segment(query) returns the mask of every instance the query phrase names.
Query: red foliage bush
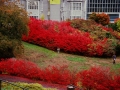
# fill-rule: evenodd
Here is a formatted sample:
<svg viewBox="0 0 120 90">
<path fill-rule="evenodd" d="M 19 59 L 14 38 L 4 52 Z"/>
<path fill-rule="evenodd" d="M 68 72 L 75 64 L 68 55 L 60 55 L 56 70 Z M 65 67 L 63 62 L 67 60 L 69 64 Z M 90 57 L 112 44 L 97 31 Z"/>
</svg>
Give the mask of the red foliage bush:
<svg viewBox="0 0 120 90">
<path fill-rule="evenodd" d="M 90 33 L 84 32 L 84 33 L 80 31 L 76 30 L 75 29 L 71 27 L 69 22 L 63 22 L 51 21 L 43 20 L 45 21 L 41 20 L 31 19 L 31 22 L 29 24 L 30 30 L 28 38 L 27 36 L 23 36 L 23 40 L 31 43 L 37 44 L 41 46 L 45 47 L 49 49 L 57 51 L 55 50 L 59 47 L 61 50 L 62 51 L 72 53 L 79 53 L 83 54 L 88 51 L 89 45 L 90 44 L 92 43 L 92 39 L 89 34 Z"/>
<path fill-rule="evenodd" d="M 108 25 L 110 21 L 110 18 L 108 14 L 102 13 L 101 14 L 97 14 L 98 22 L 99 23 L 103 25 Z"/>
<path fill-rule="evenodd" d="M 102 40 L 100 40 L 100 39 L 96 41 L 96 39 L 94 41 L 94 36 L 92 37 L 89 33 L 91 32 L 84 32 L 71 27 L 70 24 L 70 22 L 62 22 L 42 20 L 38 20 L 31 18 L 31 20 L 29 24 L 30 32 L 29 31 L 29 36 L 23 36 L 23 41 L 25 41 L 42 46 L 49 49 L 56 51 L 58 47 L 60 50 L 64 52 L 77 54 L 81 54 L 89 56 L 101 56 L 105 54 L 106 53 L 110 52 L 108 47 L 105 47 L 103 46 L 108 44 L 107 40 L 104 36 L 103 33 L 99 33 L 99 34 L 96 38 L 101 38 L 102 36 Z M 101 43 L 104 42 L 105 40 L 105 43 Z M 94 31 L 94 32 L 98 33 L 95 31 Z M 107 34 L 105 33 L 104 33 L 105 35 Z M 105 49 L 107 48 L 108 50 Z M 89 22 L 91 22 L 90 20 Z M 92 26 L 91 28 L 93 28 Z"/>
<path fill-rule="evenodd" d="M 97 67 L 92 67 L 91 69 L 78 72 L 75 73 L 70 71 L 66 65 L 56 67 L 54 66 L 46 67 L 45 69 L 41 69 L 35 64 L 31 62 L 28 61 L 13 59 L 14 58 L 10 59 L 4 60 L 0 62 L 0 72 L 2 72 L 2 74 L 6 74 L 13 75 L 17 76 L 24 77 L 32 79 L 40 80 L 52 83 L 60 84 L 65 85 L 71 84 L 75 85 L 79 82 L 81 83 L 81 87 L 85 90 L 115 90 L 119 90 L 120 86 L 120 74 L 116 75 L 115 73 L 111 72 L 109 68 Z"/>
<path fill-rule="evenodd" d="M 94 12 L 89 16 L 89 19 L 91 19 L 100 24 L 104 25 L 108 25 L 110 21 L 110 18 L 108 14 L 102 13 L 98 13 L 98 14 Z"/>
<path fill-rule="evenodd" d="M 44 79 L 44 81 L 55 83 L 66 85 L 73 83 L 73 84 L 76 82 L 71 82 L 72 78 L 71 73 L 66 66 L 61 66 L 57 67 L 53 66 L 50 66 L 48 69 L 48 67 L 44 69 L 44 74 L 42 78 Z"/>
<path fill-rule="evenodd" d="M 109 68 L 95 67 L 93 67 L 89 70 L 85 70 L 81 72 L 78 73 L 77 77 L 79 77 L 78 81 L 79 79 L 81 83 L 83 88 L 86 90 L 119 90 L 120 86 L 120 82 L 118 82 L 119 77 L 118 77 L 114 79 L 115 75 L 111 72 Z"/>
<path fill-rule="evenodd" d="M 108 49 L 108 47 L 106 47 L 107 45 L 106 46 L 107 42 L 107 39 L 102 40 L 94 41 L 90 46 L 89 50 L 89 54 L 92 56 L 97 56 L 95 55 L 102 56 L 104 54 L 105 50 L 104 51 L 105 47 L 107 48 L 105 49 Z"/>
<path fill-rule="evenodd" d="M 112 85 L 114 89 L 112 90 L 119 90 L 120 88 L 120 75 L 116 75 L 115 77 L 114 75 L 114 80 L 112 84 L 110 85 Z"/>
<path fill-rule="evenodd" d="M 93 39 L 91 44 L 89 45 L 88 52 L 86 52 L 87 55 L 96 56 L 111 56 L 112 53 L 116 51 L 115 50 L 117 44 L 117 40 L 114 40 L 116 39 L 112 36 L 116 36 L 111 33 L 113 30 L 111 28 L 107 28 L 107 27 L 100 25 L 102 24 L 97 24 L 95 21 L 91 20 L 75 19 L 73 19 L 68 21 L 70 22 L 72 27 L 77 29 L 81 31 L 82 30 L 83 32 L 87 32 L 91 35 L 92 39 Z"/>
<path fill-rule="evenodd" d="M 110 28 L 107 28 L 99 24 L 98 24 L 91 20 L 75 19 L 68 22 L 67 21 L 62 22 L 43 20 L 38 20 L 31 18 L 29 25 L 30 31 L 28 36 L 23 36 L 23 41 L 24 41 L 39 45 L 52 50 L 57 51 L 57 48 L 60 48 L 61 51 L 69 53 L 80 54 L 88 56 L 111 56 L 112 53 L 115 52 L 117 44 L 118 44 L 114 37 L 113 36 L 120 38 L 120 37 L 117 33 L 113 32 L 114 31 Z M 71 24 L 73 25 L 71 28 Z M 73 27 L 75 28 L 72 28 Z"/>
<path fill-rule="evenodd" d="M 40 69 L 37 65 L 29 61 L 21 60 L 19 60 L 11 58 L 11 59 L 4 60 L 0 62 L 0 72 L 2 72 L 2 74 L 6 74 L 11 75 L 23 77 L 33 79 L 40 80 L 53 83 L 65 85 L 71 84 L 71 80 L 74 85 L 75 81 L 73 81 L 72 73 L 68 70 L 67 66 L 61 66 L 57 67 L 51 66 L 44 69 Z"/>
<path fill-rule="evenodd" d="M 28 61 L 22 60 L 16 60 L 15 58 L 11 58 L 11 59 L 4 60 L 0 62 L 0 70 L 1 72 L 6 74 L 18 76 L 30 78 L 36 78 L 36 75 L 37 77 L 40 72 L 40 69 L 36 66 L 37 65 L 33 63 Z"/>
</svg>

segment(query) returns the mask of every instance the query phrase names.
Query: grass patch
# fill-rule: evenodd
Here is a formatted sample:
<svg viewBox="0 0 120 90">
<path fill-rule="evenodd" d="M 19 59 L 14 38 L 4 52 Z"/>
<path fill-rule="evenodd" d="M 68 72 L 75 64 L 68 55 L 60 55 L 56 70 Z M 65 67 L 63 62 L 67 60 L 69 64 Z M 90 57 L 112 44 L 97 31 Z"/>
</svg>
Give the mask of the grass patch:
<svg viewBox="0 0 120 90">
<path fill-rule="evenodd" d="M 26 51 L 32 51 L 33 53 L 36 52 L 41 53 L 50 58 L 52 58 L 56 56 L 57 55 L 56 52 L 52 51 L 42 47 L 32 44 L 25 42 L 23 42 L 24 47 Z"/>
<path fill-rule="evenodd" d="M 37 45 L 31 44 L 26 42 L 22 42 L 24 47 L 24 54 L 21 58 L 26 60 L 31 61 L 35 63 L 39 66 L 41 67 L 41 68 L 46 66 L 44 62 L 47 61 L 48 61 L 58 56 L 59 55 L 55 52 L 47 49 L 43 47 L 41 47 Z"/>
<path fill-rule="evenodd" d="M 41 47 L 37 45 L 32 44 L 25 42 L 23 42 L 24 48 L 25 54 L 24 52 L 23 60 L 26 59 L 33 62 L 37 64 L 38 66 L 43 68 L 48 66 L 51 65 L 64 65 L 62 64 L 69 65 L 67 66 L 71 69 L 77 68 L 75 69 L 83 70 L 87 69 L 92 66 L 96 66 L 109 67 L 114 70 L 119 69 L 120 67 L 119 60 L 114 66 L 112 63 L 111 58 L 104 58 L 90 57 L 77 55 L 64 53 L 63 52 L 57 53 L 57 50 L 56 52 L 45 48 Z M 118 61 L 120 57 L 117 57 L 118 59 Z"/>
<path fill-rule="evenodd" d="M 67 57 L 66 59 L 71 61 L 80 62 L 85 62 L 87 60 L 85 58 L 79 57 Z"/>
<path fill-rule="evenodd" d="M 115 64 L 111 67 L 114 69 L 115 69 L 115 70 L 120 68 L 120 64 Z"/>
</svg>

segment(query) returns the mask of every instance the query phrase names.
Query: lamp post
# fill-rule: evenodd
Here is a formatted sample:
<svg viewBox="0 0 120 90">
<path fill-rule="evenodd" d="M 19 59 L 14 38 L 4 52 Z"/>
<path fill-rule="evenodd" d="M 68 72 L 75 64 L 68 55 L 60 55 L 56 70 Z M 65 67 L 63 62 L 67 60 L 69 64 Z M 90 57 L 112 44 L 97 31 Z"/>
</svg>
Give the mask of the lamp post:
<svg viewBox="0 0 120 90">
<path fill-rule="evenodd" d="M 75 86 L 71 84 L 72 85 L 68 85 L 67 87 L 67 90 L 75 90 Z"/>
<path fill-rule="evenodd" d="M 58 46 L 57 51 L 59 54 L 60 52 L 60 48 Z"/>
</svg>

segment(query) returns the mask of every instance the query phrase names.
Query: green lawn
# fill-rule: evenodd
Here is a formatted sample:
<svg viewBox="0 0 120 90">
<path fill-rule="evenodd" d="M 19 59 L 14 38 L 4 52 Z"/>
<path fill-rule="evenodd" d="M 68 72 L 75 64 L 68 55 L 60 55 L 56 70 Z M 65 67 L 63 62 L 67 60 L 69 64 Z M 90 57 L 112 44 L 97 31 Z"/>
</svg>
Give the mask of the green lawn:
<svg viewBox="0 0 120 90">
<path fill-rule="evenodd" d="M 58 66 L 59 65 L 67 65 L 71 68 L 69 69 L 75 69 L 82 70 L 87 69 L 92 66 L 96 66 L 109 67 L 113 69 L 114 70 L 119 69 L 120 67 L 119 59 L 120 57 L 117 57 L 117 62 L 114 66 L 112 63 L 112 58 L 103 58 L 89 57 L 77 55 L 62 53 L 63 52 L 57 53 L 57 52 L 46 49 L 46 48 L 35 45 L 29 43 L 23 42 L 24 47 L 25 49 L 24 56 L 21 58 L 26 59 L 27 59 L 27 60 L 35 62 L 38 66 L 42 67 L 46 67 L 50 65 Z"/>
</svg>

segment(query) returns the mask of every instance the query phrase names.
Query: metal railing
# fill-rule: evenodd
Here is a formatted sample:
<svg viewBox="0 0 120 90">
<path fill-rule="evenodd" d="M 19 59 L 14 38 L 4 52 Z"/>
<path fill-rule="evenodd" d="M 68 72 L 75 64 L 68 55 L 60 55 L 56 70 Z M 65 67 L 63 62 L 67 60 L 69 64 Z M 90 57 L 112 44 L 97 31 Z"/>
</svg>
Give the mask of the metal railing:
<svg viewBox="0 0 120 90">
<path fill-rule="evenodd" d="M 2 90 L 2 82 L 4 82 L 12 85 L 22 89 L 23 90 L 28 90 L 28 88 L 24 88 L 20 86 L 13 83 L 6 80 L 0 79 L 0 90 Z"/>
</svg>

